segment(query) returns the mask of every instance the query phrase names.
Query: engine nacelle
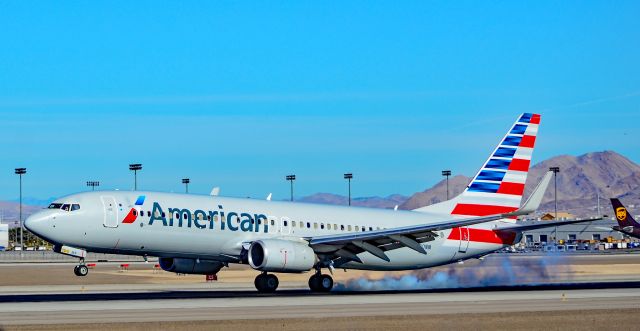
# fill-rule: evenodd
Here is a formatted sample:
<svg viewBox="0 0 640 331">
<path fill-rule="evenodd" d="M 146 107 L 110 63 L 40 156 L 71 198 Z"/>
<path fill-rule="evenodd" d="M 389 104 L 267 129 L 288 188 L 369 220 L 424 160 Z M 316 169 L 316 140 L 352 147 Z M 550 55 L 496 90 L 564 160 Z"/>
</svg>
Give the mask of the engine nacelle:
<svg viewBox="0 0 640 331">
<path fill-rule="evenodd" d="M 274 239 L 266 239 L 252 242 L 249 248 L 248 256 L 248 260 L 251 267 L 257 270 L 269 272 L 288 272 L 293 273 L 309 271 L 314 265 L 316 261 L 316 257 L 314 251 L 307 243 L 288 240 Z"/>
<path fill-rule="evenodd" d="M 224 266 L 221 262 L 208 260 L 199 260 L 199 262 L 194 259 L 178 258 L 159 258 L 159 264 L 162 269 L 169 272 L 188 274 L 215 274 Z"/>
</svg>

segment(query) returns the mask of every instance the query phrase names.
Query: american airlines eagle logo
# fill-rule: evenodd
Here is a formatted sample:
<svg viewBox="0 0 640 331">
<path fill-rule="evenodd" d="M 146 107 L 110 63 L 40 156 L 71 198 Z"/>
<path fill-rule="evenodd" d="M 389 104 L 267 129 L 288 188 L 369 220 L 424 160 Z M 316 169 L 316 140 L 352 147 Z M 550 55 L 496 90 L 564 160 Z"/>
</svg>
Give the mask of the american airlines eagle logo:
<svg viewBox="0 0 640 331">
<path fill-rule="evenodd" d="M 621 221 L 623 221 L 626 219 L 627 215 L 627 213 L 626 208 L 622 207 L 618 207 L 616 210 L 616 218 Z"/>
<path fill-rule="evenodd" d="M 136 220 L 139 212 L 137 211 L 135 207 L 130 209 L 130 210 L 122 222 L 123 224 L 127 224 L 134 223 Z M 137 199 L 135 203 L 135 206 L 142 206 L 145 200 L 145 197 L 146 196 L 142 195 L 137 198 Z"/>
</svg>

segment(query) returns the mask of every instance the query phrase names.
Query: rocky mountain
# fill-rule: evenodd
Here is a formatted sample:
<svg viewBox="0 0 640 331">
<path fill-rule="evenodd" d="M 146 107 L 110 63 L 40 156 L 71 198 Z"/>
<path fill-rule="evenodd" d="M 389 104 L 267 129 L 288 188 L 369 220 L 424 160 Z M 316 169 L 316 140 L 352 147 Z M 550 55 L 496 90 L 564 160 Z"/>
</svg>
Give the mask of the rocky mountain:
<svg viewBox="0 0 640 331">
<path fill-rule="evenodd" d="M 602 213 L 610 213 L 610 207 L 608 199 L 612 197 L 622 197 L 627 204 L 640 205 L 640 166 L 621 155 L 612 151 L 590 153 L 579 156 L 562 155 L 541 162 L 533 166 L 527 179 L 525 196 L 528 196 L 535 187 L 549 167 L 556 166 L 561 168 L 557 176 L 558 206 L 558 211 L 566 211 L 582 217 L 595 215 L 599 194 Z M 413 209 L 442 201 L 445 195 L 443 191 L 446 183 L 442 181 L 433 187 L 413 195 L 399 208 L 406 209 Z M 450 188 L 451 192 L 459 193 L 467 186 L 471 178 L 463 176 L 450 177 Z M 552 183 L 544 197 L 540 212 L 554 211 L 554 188 Z"/>
<path fill-rule="evenodd" d="M 446 200 L 447 192 L 446 194 L 447 187 L 446 180 L 442 180 L 432 187 L 422 192 L 417 192 L 398 208 L 409 210 L 418 208 L 429 205 Z M 459 194 L 464 190 L 471 180 L 471 178 L 462 175 L 458 175 L 449 178 L 449 197 L 453 197 Z"/>
<path fill-rule="evenodd" d="M 640 199 L 640 166 L 621 155 L 612 151 L 604 151 L 585 154 L 577 157 L 565 155 L 552 158 L 537 164 L 532 168 L 527 181 L 526 195 L 530 193 L 549 167 L 556 166 L 560 167 L 560 171 L 557 176 L 558 206 L 559 210 L 567 211 L 580 216 L 595 215 L 598 198 L 599 195 L 602 213 L 611 214 L 609 198 L 616 197 L 622 197 L 626 203 L 636 205 Z M 544 198 L 541 210 L 550 211 L 554 210 L 554 191 L 552 183 Z"/>
<path fill-rule="evenodd" d="M 397 194 L 386 197 L 364 197 L 352 198 L 352 205 L 355 206 L 378 208 L 393 208 L 397 205 L 403 204 L 409 197 Z M 314 203 L 344 205 L 348 205 L 348 197 L 329 193 L 318 193 L 304 197 L 296 201 Z"/>
<path fill-rule="evenodd" d="M 18 221 L 19 217 L 19 203 L 10 201 L 0 201 L 0 215 L 3 223 L 8 223 L 12 224 Z M 23 219 L 32 214 L 42 209 L 44 206 L 36 206 L 23 204 Z"/>
</svg>

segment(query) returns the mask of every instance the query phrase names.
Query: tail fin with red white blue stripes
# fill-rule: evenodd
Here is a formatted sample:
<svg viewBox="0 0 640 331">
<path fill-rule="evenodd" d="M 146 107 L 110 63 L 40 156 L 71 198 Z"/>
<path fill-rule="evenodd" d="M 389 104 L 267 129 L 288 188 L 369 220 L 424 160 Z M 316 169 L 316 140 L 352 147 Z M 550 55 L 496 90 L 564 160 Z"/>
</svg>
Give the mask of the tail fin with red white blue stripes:
<svg viewBox="0 0 640 331">
<path fill-rule="evenodd" d="M 507 213 L 518 209 L 521 203 L 541 116 L 537 114 L 525 113 L 520 116 L 464 191 L 453 199 L 418 209 L 415 211 L 442 213 L 464 216 L 483 216 L 502 213 Z"/>
</svg>

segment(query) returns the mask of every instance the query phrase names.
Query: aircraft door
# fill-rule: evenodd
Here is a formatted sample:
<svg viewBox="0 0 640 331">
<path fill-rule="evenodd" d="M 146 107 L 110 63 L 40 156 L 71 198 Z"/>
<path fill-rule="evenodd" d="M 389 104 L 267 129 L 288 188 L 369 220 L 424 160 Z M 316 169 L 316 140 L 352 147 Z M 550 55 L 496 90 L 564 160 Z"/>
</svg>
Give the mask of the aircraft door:
<svg viewBox="0 0 640 331">
<path fill-rule="evenodd" d="M 103 204 L 104 210 L 104 217 L 103 226 L 111 228 L 115 228 L 118 227 L 118 213 L 117 204 L 115 198 L 111 196 L 101 196 L 101 200 Z"/>
<path fill-rule="evenodd" d="M 469 245 L 470 236 L 470 232 L 468 227 L 459 227 L 458 229 L 460 232 L 460 237 L 459 252 L 462 253 L 466 253 Z"/>
<path fill-rule="evenodd" d="M 276 233 L 278 232 L 278 228 L 280 224 L 280 223 L 276 221 L 276 217 L 274 216 L 268 216 L 268 220 L 265 222 L 268 222 L 269 226 L 269 228 L 268 232 L 271 233 Z"/>
<path fill-rule="evenodd" d="M 292 225 L 290 219 L 287 217 L 281 217 L 280 224 L 280 228 L 281 234 L 285 234 L 286 235 L 291 233 L 291 227 Z"/>
</svg>

